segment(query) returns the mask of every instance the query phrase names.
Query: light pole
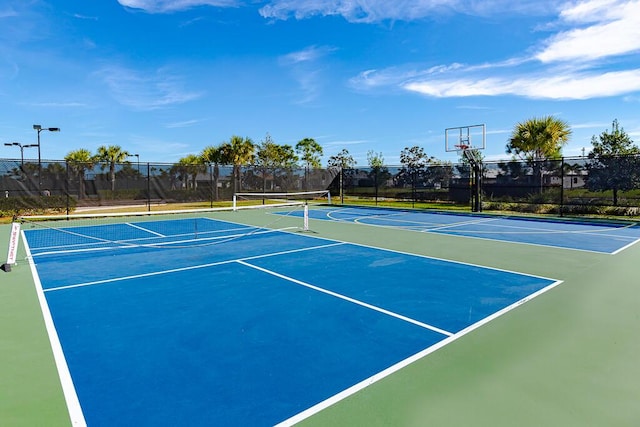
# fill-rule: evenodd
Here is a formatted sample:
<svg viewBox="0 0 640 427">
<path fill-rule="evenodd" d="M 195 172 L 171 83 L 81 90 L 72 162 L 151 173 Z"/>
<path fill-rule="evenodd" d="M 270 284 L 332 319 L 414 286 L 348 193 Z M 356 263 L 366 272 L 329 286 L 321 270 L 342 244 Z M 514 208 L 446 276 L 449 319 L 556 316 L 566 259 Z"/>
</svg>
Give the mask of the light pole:
<svg viewBox="0 0 640 427">
<path fill-rule="evenodd" d="M 10 143 L 4 143 L 5 146 L 16 146 L 20 147 L 21 155 L 21 169 L 25 168 L 24 167 L 24 148 L 35 147 L 38 145 L 34 144 L 24 145 L 18 142 L 12 142 Z"/>
<path fill-rule="evenodd" d="M 137 167 L 138 177 L 135 178 L 137 179 L 139 177 L 140 173 L 140 165 L 139 154 L 132 154 L 128 156 L 131 157 L 136 157 L 137 159 Z"/>
<path fill-rule="evenodd" d="M 54 127 L 44 128 L 40 125 L 33 124 L 33 129 L 37 131 L 37 137 L 38 157 L 38 191 L 41 191 L 42 180 L 41 154 L 40 143 L 40 134 L 42 131 L 59 132 L 61 128 Z"/>
</svg>

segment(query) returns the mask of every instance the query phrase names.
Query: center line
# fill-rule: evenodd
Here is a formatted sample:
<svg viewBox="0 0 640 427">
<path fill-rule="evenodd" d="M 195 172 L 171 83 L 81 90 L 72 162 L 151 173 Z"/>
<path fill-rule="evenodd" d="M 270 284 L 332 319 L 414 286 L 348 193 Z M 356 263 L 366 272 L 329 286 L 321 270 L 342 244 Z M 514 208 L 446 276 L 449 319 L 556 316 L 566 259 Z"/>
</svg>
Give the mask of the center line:
<svg viewBox="0 0 640 427">
<path fill-rule="evenodd" d="M 153 234 L 159 237 L 166 237 L 166 236 L 157 232 L 155 232 L 146 228 L 144 228 L 135 224 L 131 223 L 126 223 L 126 225 L 143 231 L 148 233 Z"/>
<path fill-rule="evenodd" d="M 329 290 L 315 286 L 310 284 L 281 274 L 249 263 L 242 260 L 237 260 L 237 262 L 248 267 L 261 271 L 274 276 L 294 283 L 338 298 L 364 307 L 384 314 L 402 320 L 447 336 L 449 337 L 455 335 L 452 333 L 436 327 L 416 320 L 367 303 Z"/>
</svg>

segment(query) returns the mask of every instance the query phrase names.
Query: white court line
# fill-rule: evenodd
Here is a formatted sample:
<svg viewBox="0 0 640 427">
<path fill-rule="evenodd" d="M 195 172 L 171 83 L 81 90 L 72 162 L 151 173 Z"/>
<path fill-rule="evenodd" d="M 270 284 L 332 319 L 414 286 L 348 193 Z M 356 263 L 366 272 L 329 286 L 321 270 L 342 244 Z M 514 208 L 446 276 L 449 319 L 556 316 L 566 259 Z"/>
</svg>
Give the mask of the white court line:
<svg viewBox="0 0 640 427">
<path fill-rule="evenodd" d="M 441 232 L 430 229 L 417 230 L 410 227 L 389 226 L 357 222 L 357 224 L 372 227 L 376 227 L 413 232 L 426 233 L 431 233 L 440 236 L 446 236 L 454 238 L 471 239 L 475 239 L 490 242 L 497 242 L 520 245 L 543 247 L 553 249 L 565 250 L 609 255 L 617 253 L 618 251 L 612 253 L 606 251 L 585 249 L 566 246 L 545 244 L 539 243 L 521 242 L 514 240 L 510 240 L 506 238 L 490 237 L 481 237 L 468 234 L 461 234 L 466 231 L 457 232 L 453 231 L 449 232 Z M 519 232 L 517 233 L 502 233 L 505 234 L 528 234 L 523 232 Z M 535 234 L 549 234 L 549 232 L 535 232 Z M 486 234 L 499 234 L 496 232 L 483 232 Z M 591 233 L 583 233 L 589 235 Z M 492 226 L 490 223 L 488 226 Z"/>
<path fill-rule="evenodd" d="M 631 236 L 627 237 L 609 233 L 618 230 L 630 228 L 639 225 L 635 223 L 618 227 L 611 227 L 604 225 L 596 224 L 595 227 L 603 227 L 606 229 L 590 230 L 556 230 L 541 228 L 527 227 L 512 225 L 496 225 L 487 223 L 487 227 L 502 227 L 515 229 L 519 229 L 522 231 L 504 231 L 500 232 L 481 230 L 476 231 L 470 230 L 448 230 L 442 233 L 438 232 L 441 229 L 454 227 L 468 224 L 473 222 L 462 222 L 433 228 L 417 229 L 412 226 L 402 226 L 371 224 L 362 222 L 358 219 L 346 219 L 342 220 L 331 217 L 330 213 L 326 216 L 334 221 L 345 222 L 349 222 L 374 227 L 390 228 L 423 233 L 431 233 L 453 237 L 476 239 L 494 242 L 503 242 L 513 244 L 534 246 L 565 250 L 599 254 L 614 255 L 636 244 L 640 239 L 634 240 L 630 243 L 612 252 L 601 250 L 586 249 L 567 246 L 563 246 L 559 244 L 552 244 L 521 242 L 505 238 L 493 237 L 479 237 L 478 234 L 492 235 L 501 234 L 512 234 L 516 235 L 531 234 L 567 234 L 591 236 L 613 238 L 625 241 L 636 238 Z M 491 221 L 501 219 L 519 221 L 519 218 L 501 217 L 496 218 L 490 218 Z M 423 227 L 429 227 L 430 222 L 425 222 Z M 416 227 L 420 227 L 420 222 L 416 222 Z M 591 225 L 587 223 L 574 225 Z"/>
<path fill-rule="evenodd" d="M 288 281 L 332 296 L 361 306 L 384 314 L 416 325 L 422 327 L 449 337 L 453 335 L 453 333 L 399 314 L 347 296 L 307 283 L 262 267 L 239 260 L 238 263 Z"/>
<path fill-rule="evenodd" d="M 335 218 L 331 215 L 334 213 L 340 212 L 341 211 L 348 210 L 351 208 L 338 208 L 340 209 L 335 209 L 331 210 L 326 213 L 326 217 L 333 221 L 340 222 L 352 222 L 352 220 L 350 219 L 343 219 Z"/>
<path fill-rule="evenodd" d="M 521 242 L 504 238 L 492 237 L 481 237 L 470 235 L 466 235 L 455 233 L 448 233 L 432 232 L 436 235 L 462 239 L 473 239 L 491 242 L 498 242 L 519 245 L 542 247 L 557 250 L 575 251 L 598 254 L 601 255 L 610 255 L 613 253 L 607 251 L 587 249 L 578 248 L 566 246 L 539 243 Z M 426 230 L 425 233 L 430 233 L 430 230 Z"/>
<path fill-rule="evenodd" d="M 426 231 L 435 231 L 463 226 L 468 225 L 484 223 L 495 221 L 502 218 L 488 218 L 484 217 L 479 219 L 472 220 L 459 222 L 456 223 L 439 226 L 425 230 Z"/>
<path fill-rule="evenodd" d="M 600 237 L 611 237 L 626 240 L 635 239 L 636 237 L 611 234 L 608 233 L 630 228 L 636 225 L 635 223 L 627 226 L 617 227 L 600 225 L 580 224 L 568 224 L 566 225 L 574 225 L 586 227 L 598 227 L 599 229 L 568 230 L 544 228 L 545 227 L 532 227 L 504 224 L 487 224 L 487 227 L 499 227 L 507 229 L 513 229 L 518 231 L 501 231 L 479 230 L 463 230 L 459 231 L 453 230 L 451 232 L 485 234 L 569 234 L 584 235 Z M 492 220 L 503 220 L 516 222 L 524 220 L 500 217 L 502 218 L 492 218 Z M 456 225 L 468 225 L 465 223 L 460 223 Z M 473 222 L 469 222 L 471 225 Z"/>
<path fill-rule="evenodd" d="M 287 427 L 292 426 L 312 416 L 371 385 L 391 375 L 405 367 L 421 359 L 467 334 L 506 313 L 540 295 L 561 284 L 563 281 L 556 281 L 548 286 L 520 300 L 452 335 L 416 354 L 358 383 L 299 413 L 275 425 L 275 427 Z"/>
<path fill-rule="evenodd" d="M 556 281 L 551 285 L 527 297 L 467 328 L 452 335 L 447 335 L 445 339 L 422 351 L 372 376 L 326 400 L 282 422 L 277 426 L 286 426 L 295 424 L 307 418 L 383 378 L 420 359 L 496 317 L 514 308 L 562 282 Z M 333 243 L 319 246 L 280 252 L 215 263 L 209 265 L 224 264 L 232 262 L 238 262 L 272 256 L 347 244 L 372 248 L 385 251 L 401 253 L 413 256 L 434 259 L 438 258 L 369 246 L 333 240 Z M 203 265 L 170 270 L 148 274 L 94 282 L 92 284 L 111 282 L 145 276 L 170 273 L 176 271 L 207 267 L 208 265 Z M 473 264 L 449 260 L 441 259 L 446 262 L 469 265 Z M 477 266 L 484 269 L 504 271 L 510 271 L 484 266 Z M 544 278 L 535 275 L 512 272 L 519 275 Z M 47 289 L 47 291 L 60 290 L 68 287 Z M 257 268 L 248 263 L 244 262 L 248 267 Z M 313 236 L 307 236 L 312 238 L 327 239 Z M 23 240 L 27 241 L 23 234 Z M 85 287 L 92 283 L 86 283 Z M 77 284 L 70 287 L 77 287 Z"/>
<path fill-rule="evenodd" d="M 609 233 L 618 230 L 630 228 L 637 225 L 636 223 L 619 227 L 600 225 L 594 225 L 600 229 L 592 230 L 563 230 L 529 226 L 502 224 L 491 224 L 489 223 L 501 220 L 517 222 L 522 220 L 517 218 L 499 217 L 484 217 L 467 221 L 462 221 L 448 224 L 434 223 L 429 221 L 405 220 L 401 218 L 397 219 L 387 219 L 387 221 L 414 225 L 373 224 L 362 221 L 367 219 L 385 217 L 384 215 L 373 215 L 351 219 L 352 222 L 359 224 L 389 228 L 399 228 L 414 231 L 427 232 L 445 230 L 451 233 L 488 234 L 488 235 L 505 234 L 514 234 L 518 235 L 529 234 L 562 234 L 591 235 L 615 238 L 628 241 L 637 237 L 623 236 Z M 455 230 L 455 228 L 474 224 L 481 224 L 490 227 L 499 227 L 507 229 L 512 229 L 518 231 L 466 230 Z M 566 223 L 569 225 L 593 226 L 589 224 L 576 224 Z M 412 227 L 424 227 L 424 229 L 416 230 Z M 435 228 L 428 228 L 435 224 Z M 497 238 L 493 240 L 501 240 Z"/>
<path fill-rule="evenodd" d="M 58 374 L 65 399 L 70 419 L 73 426 L 83 427 L 87 426 L 80 404 L 59 338 L 47 303 L 39 276 L 34 262 L 31 256 L 30 248 L 23 230 L 21 233 L 35 286 L 45 325 L 48 335 Z"/>
<path fill-rule="evenodd" d="M 611 253 L 613 255 L 615 255 L 623 251 L 640 242 L 640 239 L 638 239 L 626 245 Z"/>
<path fill-rule="evenodd" d="M 124 223 L 129 226 L 143 231 L 157 236 L 160 237 L 168 237 L 164 235 L 142 227 L 132 223 Z"/>
<path fill-rule="evenodd" d="M 227 260 L 193 266 L 179 268 L 140 274 L 115 278 L 82 283 L 57 287 L 47 289 L 43 292 L 50 292 L 76 288 L 115 282 L 135 279 L 145 277 L 149 277 L 166 274 L 223 265 L 236 262 L 263 258 L 280 255 L 296 253 L 311 250 L 320 249 L 335 246 L 343 245 L 346 243 L 340 242 L 333 242 L 333 243 L 322 245 L 302 248 L 265 254 L 264 254 L 238 259 Z"/>
<path fill-rule="evenodd" d="M 434 260 L 450 263 L 474 267 L 524 276 L 542 279 L 551 281 L 555 281 L 556 279 L 533 274 L 526 273 L 494 267 L 467 262 L 421 254 L 414 253 L 370 245 L 368 244 L 343 241 L 335 239 L 330 239 L 335 242 L 340 242 L 344 244 L 378 250 L 380 251 L 400 254 L 408 256 Z M 328 240 L 328 238 L 311 235 L 306 235 L 306 237 L 317 239 Z M 461 238 L 467 238 L 459 236 L 453 235 L 450 237 Z M 477 239 L 494 241 L 496 240 L 488 239 L 478 238 Z M 595 252 L 602 256 L 603 252 Z M 556 247 L 550 247 L 553 248 L 559 249 Z"/>
</svg>

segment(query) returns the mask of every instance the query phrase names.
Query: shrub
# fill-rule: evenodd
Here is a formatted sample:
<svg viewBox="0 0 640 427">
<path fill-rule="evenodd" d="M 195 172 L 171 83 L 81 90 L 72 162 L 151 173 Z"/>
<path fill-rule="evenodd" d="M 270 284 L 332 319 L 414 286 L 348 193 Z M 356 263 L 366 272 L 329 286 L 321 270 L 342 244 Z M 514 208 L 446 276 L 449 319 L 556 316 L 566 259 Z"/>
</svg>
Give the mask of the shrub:
<svg viewBox="0 0 640 427">
<path fill-rule="evenodd" d="M 4 198 L 0 199 L 0 216 L 37 215 L 52 213 L 62 213 L 66 212 L 68 207 L 71 210 L 75 209 L 76 203 L 75 199 L 57 195 L 55 196 L 35 196 L 13 197 Z"/>
</svg>

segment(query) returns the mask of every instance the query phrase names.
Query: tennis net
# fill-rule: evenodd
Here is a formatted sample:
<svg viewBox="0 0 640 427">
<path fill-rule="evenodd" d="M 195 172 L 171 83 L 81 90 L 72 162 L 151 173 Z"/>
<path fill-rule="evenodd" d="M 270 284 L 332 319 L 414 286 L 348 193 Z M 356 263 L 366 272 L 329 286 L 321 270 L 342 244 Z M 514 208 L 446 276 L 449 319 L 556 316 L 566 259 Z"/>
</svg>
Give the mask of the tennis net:
<svg viewBox="0 0 640 427">
<path fill-rule="evenodd" d="M 215 208 L 165 211 L 114 213 L 81 213 L 69 215 L 45 215 L 16 217 L 15 221 L 21 223 L 22 229 L 28 236 L 28 241 L 33 253 L 39 255 L 98 251 L 133 248 L 178 248 L 216 245 L 258 234 L 272 233 L 278 231 L 292 231 L 308 229 L 308 212 L 304 203 L 295 203 L 276 203 L 261 205 L 236 206 L 232 208 Z M 259 208 L 265 213 L 278 213 L 278 215 L 252 215 L 258 219 L 257 225 L 248 225 L 236 220 L 239 211 L 254 211 Z M 297 212 L 304 212 L 302 222 Z"/>
<path fill-rule="evenodd" d="M 315 191 L 293 192 L 239 192 L 234 194 L 233 199 L 233 209 L 235 210 L 243 205 L 245 207 L 271 205 L 290 205 L 314 203 L 317 204 L 331 204 L 331 195 L 329 190 L 319 190 Z"/>
</svg>

